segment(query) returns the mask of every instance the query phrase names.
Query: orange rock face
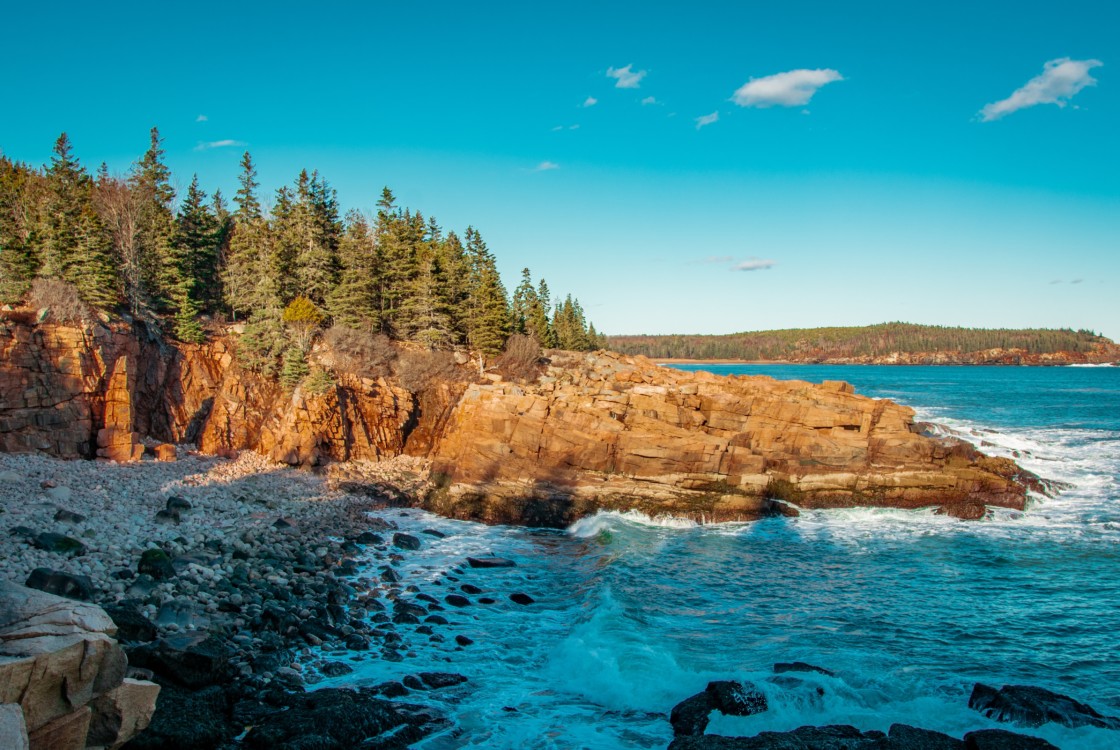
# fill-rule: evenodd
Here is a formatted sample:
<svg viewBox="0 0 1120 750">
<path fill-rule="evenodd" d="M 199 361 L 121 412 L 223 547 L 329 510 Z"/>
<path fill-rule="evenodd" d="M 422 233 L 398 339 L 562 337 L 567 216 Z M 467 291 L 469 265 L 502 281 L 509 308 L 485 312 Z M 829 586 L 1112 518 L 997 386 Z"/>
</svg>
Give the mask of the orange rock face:
<svg viewBox="0 0 1120 750">
<path fill-rule="evenodd" d="M 202 452 L 226 456 L 250 448 L 290 466 L 408 454 L 431 457 L 436 489 L 423 501 L 426 507 L 446 515 L 498 522 L 559 526 L 600 509 L 636 510 L 713 521 L 753 518 L 805 508 L 862 506 L 939 507 L 962 518 L 982 516 L 986 505 L 1023 508 L 1030 477 L 1010 461 L 986 457 L 964 444 L 953 445 L 917 434 L 910 408 L 855 395 L 845 382 L 808 383 L 757 377 L 720 377 L 659 367 L 648 360 L 601 352 L 593 354 L 554 353 L 551 367 L 531 385 L 506 382 L 491 372 L 480 384 L 438 383 L 416 396 L 393 382 L 342 375 L 322 393 L 286 392 L 274 381 L 240 369 L 226 338 L 199 345 L 169 344 L 137 323 L 81 328 L 0 320 L 0 451 L 39 451 L 67 458 L 98 456 L 118 461 L 139 460 L 143 454 L 142 435 L 166 443 L 195 443 Z M 160 460 L 174 460 L 174 445 L 157 448 Z"/>
<path fill-rule="evenodd" d="M 764 377 L 725 377 L 660 368 L 645 358 L 602 353 L 556 357 L 545 376 L 531 386 L 503 382 L 470 385 L 453 413 L 433 456 L 433 469 L 444 485 L 428 502 L 435 511 L 493 521 L 561 525 L 596 509 L 638 509 L 652 515 L 669 514 L 705 520 L 748 520 L 770 513 L 792 512 L 782 501 L 809 508 L 865 506 L 915 507 L 989 504 L 1023 508 L 1026 494 L 1013 463 L 985 457 L 965 445 L 950 446 L 915 433 L 911 408 L 855 395 L 848 383 L 828 382 L 818 385 Z"/>
</svg>

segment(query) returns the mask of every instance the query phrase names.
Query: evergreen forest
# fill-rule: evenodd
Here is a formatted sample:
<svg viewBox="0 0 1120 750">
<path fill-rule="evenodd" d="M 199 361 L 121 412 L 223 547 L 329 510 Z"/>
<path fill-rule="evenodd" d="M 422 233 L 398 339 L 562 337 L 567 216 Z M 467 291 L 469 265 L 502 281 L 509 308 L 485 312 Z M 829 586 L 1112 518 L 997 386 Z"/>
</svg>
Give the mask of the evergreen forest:
<svg viewBox="0 0 1120 750">
<path fill-rule="evenodd" d="M 719 335 L 623 335 L 607 337 L 610 348 L 625 354 L 671 359 L 770 361 L 816 361 L 861 357 L 883 357 L 895 353 L 918 354 L 940 352 L 974 353 L 994 349 L 1021 349 L 1032 354 L 1063 352 L 1090 352 L 1095 346 L 1113 344 L 1110 340 L 1087 330 L 1055 329 L 983 329 L 935 326 L 894 322 L 860 327 L 834 327 L 776 330 Z"/>
<path fill-rule="evenodd" d="M 496 269 L 495 258 L 477 228 L 446 232 L 433 217 L 399 206 L 388 187 L 370 212 L 342 211 L 335 191 L 318 171 L 301 171 L 292 184 L 276 189 L 266 210 L 252 157 L 245 152 L 233 205 L 218 191 L 209 194 L 194 177 L 183 196 L 176 195 L 158 129 L 152 128 L 147 149 L 125 176 L 112 176 L 104 165 L 93 175 L 81 164 L 66 133 L 57 138 L 50 163 L 38 168 L 0 156 L 0 304 L 42 306 L 44 296 L 62 310 L 59 294 L 77 296 L 83 310 L 139 317 L 184 342 L 203 342 L 209 320 L 242 325 L 237 355 L 249 368 L 271 375 L 305 356 L 318 330 L 331 326 L 437 349 L 467 349 L 486 357 L 497 356 L 515 333 L 533 338 L 541 347 L 588 351 L 605 346 L 605 338 L 587 321 L 578 299 L 553 297 L 544 279 L 534 281 L 527 268 L 510 295 Z"/>
</svg>

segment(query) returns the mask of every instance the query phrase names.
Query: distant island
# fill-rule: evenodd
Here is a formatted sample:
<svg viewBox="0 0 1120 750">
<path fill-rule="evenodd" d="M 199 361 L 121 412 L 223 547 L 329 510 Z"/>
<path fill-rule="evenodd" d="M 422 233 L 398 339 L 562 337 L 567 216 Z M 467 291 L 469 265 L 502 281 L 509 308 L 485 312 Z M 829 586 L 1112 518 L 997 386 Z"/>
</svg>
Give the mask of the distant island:
<svg viewBox="0 0 1120 750">
<path fill-rule="evenodd" d="M 718 335 L 617 335 L 608 337 L 608 348 L 629 355 L 641 355 L 661 360 L 731 361 L 832 364 L 991 365 L 1041 365 L 1106 364 L 1120 362 L 1120 348 L 1112 340 L 1088 330 L 1056 329 L 987 329 L 937 326 L 893 322 L 859 327 L 833 327 L 775 330 Z"/>
</svg>

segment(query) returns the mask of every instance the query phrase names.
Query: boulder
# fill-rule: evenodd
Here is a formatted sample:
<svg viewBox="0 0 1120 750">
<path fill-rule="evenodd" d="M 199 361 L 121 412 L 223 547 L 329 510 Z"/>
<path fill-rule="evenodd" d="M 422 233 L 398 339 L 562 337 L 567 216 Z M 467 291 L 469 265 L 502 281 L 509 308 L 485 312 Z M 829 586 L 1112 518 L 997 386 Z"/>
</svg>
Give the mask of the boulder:
<svg viewBox="0 0 1120 750">
<path fill-rule="evenodd" d="M 73 556 L 81 556 L 86 554 L 87 549 L 83 543 L 69 536 L 52 532 L 44 532 L 35 536 L 33 542 L 36 547 L 51 552 Z"/>
<path fill-rule="evenodd" d="M 416 536 L 404 533 L 398 532 L 393 534 L 392 541 L 393 546 L 407 550 L 419 550 L 421 546 L 421 542 Z"/>
<path fill-rule="evenodd" d="M 964 750 L 964 742 L 943 733 L 902 724 L 894 724 L 889 728 L 888 735 L 889 742 L 885 744 L 883 750 Z"/>
<path fill-rule="evenodd" d="M 714 681 L 709 683 L 706 689 L 712 707 L 726 715 L 733 716 L 749 716 L 768 710 L 768 703 L 765 695 L 751 683 L 742 683 L 735 681 Z"/>
<path fill-rule="evenodd" d="M 1036 686 L 1011 685 L 996 689 L 981 683 L 976 683 L 969 699 L 969 707 L 997 721 L 1013 723 L 1025 727 L 1037 727 L 1049 722 L 1054 722 L 1072 728 L 1087 726 L 1110 729 L 1120 729 L 1120 718 L 1104 716 L 1091 707 L 1066 696 Z"/>
<path fill-rule="evenodd" d="M 89 577 L 82 575 L 76 575 L 44 568 L 37 568 L 32 571 L 25 584 L 29 588 L 36 589 L 51 594 L 81 601 L 88 601 L 93 595 L 93 584 Z"/>
<path fill-rule="evenodd" d="M 497 568 L 516 567 L 516 562 L 505 558 L 491 556 L 485 557 L 468 557 L 467 562 L 471 568 Z"/>
<path fill-rule="evenodd" d="M 29 750 L 29 745 L 26 726 L 21 708 L 18 704 L 12 703 L 0 705 L 0 748 L 5 748 L 11 750 Z"/>
<path fill-rule="evenodd" d="M 173 462 L 177 460 L 178 457 L 176 445 L 168 443 L 163 443 L 156 446 L 155 453 L 157 461 L 166 462 Z"/>
<path fill-rule="evenodd" d="M 682 701 L 671 709 L 669 720 L 675 736 L 686 736 L 703 735 L 710 720 L 710 714 L 713 709 L 710 695 L 705 691 L 692 696 Z"/>
<path fill-rule="evenodd" d="M 964 744 L 965 750 L 1059 750 L 1055 745 L 1041 738 L 1011 732 L 999 729 L 988 729 L 967 733 L 964 737 Z"/>
<path fill-rule="evenodd" d="M 138 647 L 129 652 L 132 664 L 150 669 L 158 676 L 189 688 L 194 689 L 221 683 L 229 676 L 229 659 L 234 653 L 224 640 L 203 631 L 189 634 L 170 636 L 151 644 Z"/>
<path fill-rule="evenodd" d="M 147 575 L 156 580 L 166 580 L 175 577 L 176 573 L 170 556 L 161 549 L 153 548 L 144 551 L 141 555 L 137 568 L 138 574 Z"/>
<path fill-rule="evenodd" d="M 96 698 L 91 704 L 93 715 L 86 740 L 87 744 L 117 748 L 145 729 L 149 724 L 156 707 L 160 686 L 151 682 L 125 678 L 120 685 Z"/>
</svg>

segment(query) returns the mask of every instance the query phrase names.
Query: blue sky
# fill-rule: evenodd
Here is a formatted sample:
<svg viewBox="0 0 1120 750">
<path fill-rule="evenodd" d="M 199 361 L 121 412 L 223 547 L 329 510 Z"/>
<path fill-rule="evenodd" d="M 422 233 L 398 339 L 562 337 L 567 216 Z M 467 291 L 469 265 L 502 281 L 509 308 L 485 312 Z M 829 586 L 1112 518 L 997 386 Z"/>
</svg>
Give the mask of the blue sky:
<svg viewBox="0 0 1120 750">
<path fill-rule="evenodd" d="M 241 152 L 250 150 L 268 191 L 291 181 L 302 167 L 319 168 L 347 206 L 371 210 L 383 185 L 450 230 L 475 224 L 496 254 L 508 286 L 524 267 L 580 299 L 598 328 L 609 333 L 703 333 L 903 320 L 947 325 L 1092 328 L 1120 340 L 1120 24 L 1120 3 L 963 2 L 513 3 L 193 4 L 181 8 L 156 4 L 29 4 L 7 11 L 5 41 L 0 47 L 0 150 L 18 160 L 44 164 L 57 134 L 67 130 L 83 163 L 124 172 L 146 147 L 147 129 L 158 125 L 180 189 L 197 171 L 205 188 L 233 194 Z"/>
</svg>

